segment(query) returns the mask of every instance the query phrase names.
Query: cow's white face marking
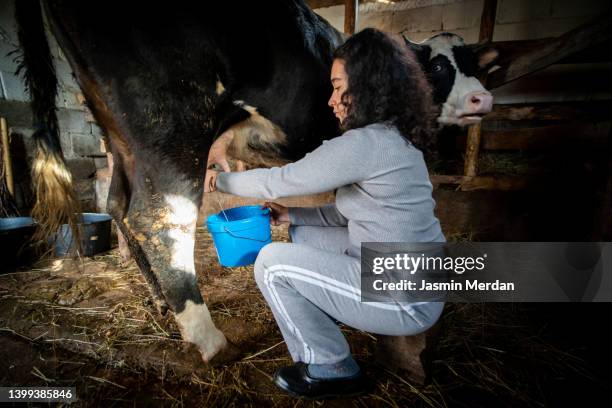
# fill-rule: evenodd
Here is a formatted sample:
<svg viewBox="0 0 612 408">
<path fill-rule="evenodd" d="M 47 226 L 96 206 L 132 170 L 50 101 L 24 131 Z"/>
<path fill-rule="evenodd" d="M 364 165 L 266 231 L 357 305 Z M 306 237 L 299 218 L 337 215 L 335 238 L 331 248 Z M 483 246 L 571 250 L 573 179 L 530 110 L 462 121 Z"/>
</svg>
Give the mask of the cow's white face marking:
<svg viewBox="0 0 612 408">
<path fill-rule="evenodd" d="M 203 360 L 207 362 L 226 346 L 227 340 L 221 331 L 217 329 L 212 320 L 209 310 L 205 304 L 197 304 L 190 300 L 187 300 L 183 311 L 175 316 L 181 332 L 183 339 L 197 345 L 202 355 Z"/>
<path fill-rule="evenodd" d="M 432 50 L 431 58 L 432 58 L 439 54 L 443 53 L 450 59 L 454 61 L 454 58 L 452 54 L 452 46 L 461 46 L 465 45 L 465 44 L 461 37 L 454 35 L 450 36 L 440 35 L 425 41 L 424 43 L 430 46 Z"/>
<path fill-rule="evenodd" d="M 168 194 L 164 197 L 169 211 L 166 217 L 165 224 L 171 226 L 167 234 L 173 241 L 171 252 L 171 267 L 175 269 L 184 271 L 195 275 L 194 253 L 195 239 L 195 227 L 197 220 L 198 211 L 194 203 L 190 200 L 179 195 Z"/>
<path fill-rule="evenodd" d="M 446 101 L 442 106 L 441 114 L 438 118 L 438 123 L 449 125 L 455 124 L 460 126 L 464 126 L 482 120 L 478 117 L 464 116 L 469 114 L 465 109 L 465 100 L 468 95 L 475 92 L 489 93 L 475 77 L 468 77 L 457 71 L 452 90 Z"/>
<path fill-rule="evenodd" d="M 455 71 L 455 76 L 451 91 L 442 107 L 438 122 L 445 125 L 455 125 L 464 126 L 482 121 L 480 115 L 490 111 L 492 100 L 491 94 L 484 88 L 478 79 L 472 76 L 466 76 L 458 66 L 453 51 L 453 47 L 460 47 L 465 46 L 463 39 L 455 35 L 450 36 L 446 35 L 440 35 L 425 41 L 423 44 L 429 45 L 431 48 L 430 60 L 439 55 L 445 56 L 449 61 L 452 67 Z M 477 108 L 469 104 L 469 95 L 477 95 L 486 101 L 481 107 Z"/>
</svg>

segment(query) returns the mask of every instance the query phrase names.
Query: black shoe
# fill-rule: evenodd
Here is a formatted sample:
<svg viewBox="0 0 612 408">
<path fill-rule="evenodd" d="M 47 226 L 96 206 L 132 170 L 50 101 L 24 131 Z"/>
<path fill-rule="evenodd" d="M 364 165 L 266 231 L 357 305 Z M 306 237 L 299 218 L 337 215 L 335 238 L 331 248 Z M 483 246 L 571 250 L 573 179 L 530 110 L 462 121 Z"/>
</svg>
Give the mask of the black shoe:
<svg viewBox="0 0 612 408">
<path fill-rule="evenodd" d="M 366 376 L 361 371 L 357 374 L 353 376 L 334 379 L 324 379 L 314 378 L 309 375 L 306 364 L 301 361 L 293 365 L 279 369 L 275 374 L 274 381 L 276 385 L 288 393 L 294 396 L 309 399 L 316 399 L 357 396 L 368 391 Z"/>
</svg>

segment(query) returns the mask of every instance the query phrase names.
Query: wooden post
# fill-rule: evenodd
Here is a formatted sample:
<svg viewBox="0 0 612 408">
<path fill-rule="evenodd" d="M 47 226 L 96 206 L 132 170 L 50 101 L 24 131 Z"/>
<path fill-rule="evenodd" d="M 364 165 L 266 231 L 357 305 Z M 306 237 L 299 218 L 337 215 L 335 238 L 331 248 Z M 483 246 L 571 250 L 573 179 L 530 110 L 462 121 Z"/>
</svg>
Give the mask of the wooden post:
<svg viewBox="0 0 612 408">
<path fill-rule="evenodd" d="M 470 177 L 475 177 L 477 174 L 477 165 L 480 147 L 481 137 L 481 124 L 479 123 L 473 125 L 469 127 L 468 132 L 464 166 L 464 172 L 465 176 Z"/>
<path fill-rule="evenodd" d="M 401 372 L 405 378 L 417 384 L 422 385 L 426 384 L 431 376 L 431 367 L 434 355 L 441 333 L 442 322 L 439 321 L 426 331 L 412 336 L 390 336 L 376 335 L 377 343 L 375 354 L 375 362 L 394 372 Z"/>
<path fill-rule="evenodd" d="M 355 33 L 356 22 L 358 9 L 358 0 L 345 0 L 345 9 L 344 32 L 346 34 L 351 35 Z"/>
<path fill-rule="evenodd" d="M 612 240 L 612 157 L 612 126 L 611 126 L 608 133 L 608 139 L 606 148 L 607 152 L 606 156 L 607 158 L 606 168 L 607 174 L 601 178 L 604 179 L 601 193 L 597 195 L 601 198 L 601 203 L 596 211 L 594 219 L 594 226 L 592 236 L 592 241 L 608 241 Z"/>
<path fill-rule="evenodd" d="M 481 41 L 488 40 L 489 42 L 493 41 L 493 37 L 496 15 L 497 4 L 497 0 L 485 0 L 481 17 L 479 37 L 479 42 Z"/>
<path fill-rule="evenodd" d="M 0 129 L 1 139 L 3 154 L 3 161 L 5 169 L 7 187 L 10 193 L 14 198 L 14 183 L 12 167 L 10 152 L 10 148 L 8 130 L 6 119 L 2 117 L 0 120 Z"/>
<path fill-rule="evenodd" d="M 479 123 L 471 126 L 468 130 L 468 134 L 466 152 L 465 156 L 464 171 L 465 176 L 472 177 L 477 176 L 477 165 L 481 139 L 481 124 Z M 492 41 L 496 16 L 497 0 L 485 0 L 481 20 L 479 38 L 479 42 L 485 40 Z M 486 88 L 486 74 L 479 78 Z"/>
</svg>

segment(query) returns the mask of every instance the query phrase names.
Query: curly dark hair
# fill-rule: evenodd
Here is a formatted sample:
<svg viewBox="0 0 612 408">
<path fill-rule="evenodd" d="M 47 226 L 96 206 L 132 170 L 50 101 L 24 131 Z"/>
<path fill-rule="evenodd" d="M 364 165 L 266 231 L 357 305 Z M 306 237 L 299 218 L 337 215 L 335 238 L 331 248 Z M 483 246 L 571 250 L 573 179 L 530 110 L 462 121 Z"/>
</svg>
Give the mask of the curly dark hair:
<svg viewBox="0 0 612 408">
<path fill-rule="evenodd" d="M 435 113 L 430 87 L 414 53 L 403 44 L 378 29 L 367 28 L 349 38 L 344 44 L 335 50 L 333 58 L 342 60 L 348 77 L 348 87 L 342 97 L 342 102 L 346 107 L 347 116 L 341 125 L 343 131 L 366 126 L 373 123 L 385 122 L 394 125 L 404 137 L 427 156 L 432 156 L 435 144 L 433 128 Z"/>
</svg>

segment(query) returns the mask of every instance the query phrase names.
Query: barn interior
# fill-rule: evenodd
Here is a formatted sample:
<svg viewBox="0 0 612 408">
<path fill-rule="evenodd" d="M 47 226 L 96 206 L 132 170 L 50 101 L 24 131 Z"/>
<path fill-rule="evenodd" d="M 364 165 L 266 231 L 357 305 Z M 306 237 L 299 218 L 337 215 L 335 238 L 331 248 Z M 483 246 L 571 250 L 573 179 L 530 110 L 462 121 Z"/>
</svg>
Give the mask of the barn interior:
<svg viewBox="0 0 612 408">
<path fill-rule="evenodd" d="M 445 154 L 428 164 L 438 216 L 448 241 L 463 242 L 549 241 L 606 242 L 612 239 L 612 62 L 606 46 L 612 38 L 612 12 L 606 0 L 360 0 L 307 0 L 309 6 L 341 32 L 351 34 L 369 26 L 420 41 L 445 31 L 461 35 L 467 44 L 486 42 L 499 51 L 496 69 L 478 78 L 494 97 L 493 109 L 479 125 L 443 129 L 439 135 Z M 220 266 L 204 220 L 221 209 L 262 202 L 216 192 L 205 194 L 196 239 L 196 265 L 198 284 L 216 324 L 241 352 L 214 367 L 204 365 L 194 345 L 183 341 L 171 312 L 161 315 L 135 262 L 120 248 L 113 225 L 108 250 L 91 256 L 59 257 L 43 242 L 29 242 L 33 230 L 1 231 L 0 307 L 0 386 L 76 386 L 80 405 L 234 406 L 239 405 L 296 406 L 296 400 L 279 392 L 270 381 L 274 370 L 291 362 L 272 315 L 254 281 L 252 266 L 229 268 Z M 353 400 L 329 401 L 330 406 L 540 406 L 593 405 L 606 395 L 611 381 L 608 365 L 610 337 L 600 328 L 610 307 L 605 303 L 524 303 L 448 304 L 436 331 L 402 343 L 404 355 L 393 362 L 387 351 L 399 349 L 388 339 L 343 326 L 355 356 L 364 363 L 374 383 L 370 394 Z M 14 50 L 19 48 L 14 12 L 14 0 L 0 0 L 0 114 L 1 120 L 0 217 L 29 217 L 35 199 L 30 176 L 35 151 L 30 97 L 18 73 Z M 52 35 L 48 34 L 59 84 L 57 103 L 61 144 L 83 213 L 106 213 L 112 158 L 104 130 L 97 125 L 67 60 Z M 333 192 L 277 200 L 287 206 L 315 206 L 334 201 Z M 272 227 L 274 241 L 288 241 L 287 226 Z M 298 401 L 297 405 L 319 405 L 314 402 Z"/>
</svg>

